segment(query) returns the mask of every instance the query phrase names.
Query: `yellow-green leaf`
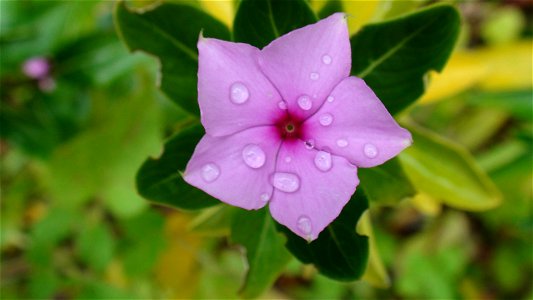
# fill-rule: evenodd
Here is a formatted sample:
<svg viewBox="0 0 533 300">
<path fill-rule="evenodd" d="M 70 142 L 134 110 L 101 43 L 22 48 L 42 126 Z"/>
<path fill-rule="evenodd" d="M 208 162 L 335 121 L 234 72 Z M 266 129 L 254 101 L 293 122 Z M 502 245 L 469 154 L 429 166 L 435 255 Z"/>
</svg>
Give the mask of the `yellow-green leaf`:
<svg viewBox="0 0 533 300">
<path fill-rule="evenodd" d="M 412 134 L 414 142 L 412 146 L 403 151 L 399 157 L 405 172 L 417 190 L 440 200 L 447 205 L 465 210 L 480 211 L 493 208 L 501 202 L 501 194 L 493 183 L 477 164 L 472 156 L 466 149 L 455 143 L 426 130 L 414 125 L 406 125 Z"/>
</svg>

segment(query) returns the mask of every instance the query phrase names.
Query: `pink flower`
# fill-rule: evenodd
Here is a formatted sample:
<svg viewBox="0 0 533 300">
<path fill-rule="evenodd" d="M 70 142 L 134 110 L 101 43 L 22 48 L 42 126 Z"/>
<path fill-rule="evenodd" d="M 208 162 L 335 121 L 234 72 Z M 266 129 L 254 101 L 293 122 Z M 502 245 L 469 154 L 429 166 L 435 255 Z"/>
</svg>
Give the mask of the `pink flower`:
<svg viewBox="0 0 533 300">
<path fill-rule="evenodd" d="M 42 57 L 35 57 L 30 59 L 29 59 L 24 62 L 22 69 L 25 75 L 33 79 L 41 79 L 47 77 L 50 69 L 50 67 L 49 63 L 47 59 Z"/>
<path fill-rule="evenodd" d="M 201 37 L 198 43 L 199 55 L 198 93 L 202 124 L 207 132 L 197 146 L 183 176 L 187 182 L 226 203 L 246 209 L 259 209 L 267 204 L 274 219 L 309 241 L 316 239 L 321 231 L 338 216 L 358 185 L 357 167 L 372 167 L 383 163 L 396 155 L 412 143 L 410 133 L 399 126 L 373 92 L 361 78 L 349 77 L 351 65 L 351 52 L 348 31 L 344 14 L 338 13 L 316 23 L 293 31 L 277 39 L 261 50 L 247 44 L 229 42 Z"/>
</svg>

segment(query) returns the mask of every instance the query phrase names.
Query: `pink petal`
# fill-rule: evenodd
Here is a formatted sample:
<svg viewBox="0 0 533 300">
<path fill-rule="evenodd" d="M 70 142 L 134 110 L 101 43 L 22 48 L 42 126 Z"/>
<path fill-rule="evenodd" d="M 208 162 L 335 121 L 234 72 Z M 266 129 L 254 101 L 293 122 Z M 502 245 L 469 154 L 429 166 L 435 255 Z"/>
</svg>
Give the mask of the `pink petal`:
<svg viewBox="0 0 533 300">
<path fill-rule="evenodd" d="M 273 124 L 274 120 L 285 113 L 277 106 L 281 99 L 276 89 L 263 74 L 257 63 L 258 49 L 247 44 L 227 42 L 215 39 L 200 37 L 198 44 L 199 56 L 198 87 L 198 99 L 200 107 L 202 123 L 207 133 L 213 136 L 221 136 L 231 134 L 255 126 Z"/>
<path fill-rule="evenodd" d="M 351 65 L 351 53 L 348 30 L 344 14 L 337 13 L 316 23 L 293 31 L 275 40 L 263 49 L 259 57 L 259 63 L 262 70 L 278 89 L 283 98 L 287 102 L 291 115 L 301 118 L 305 118 L 317 110 L 336 85 L 344 78 L 349 76 Z M 303 105 L 299 106 L 297 101 L 300 98 Z"/>
<path fill-rule="evenodd" d="M 321 231 L 337 217 L 354 192 L 359 182 L 357 175 L 357 168 L 342 157 L 331 155 L 325 152 L 312 149 L 307 149 L 302 141 L 283 142 L 280 150 L 276 167 L 276 171 L 271 178 L 272 184 L 276 187 L 269 208 L 274 219 L 287 227 L 296 234 L 310 241 L 316 239 Z"/>
<path fill-rule="evenodd" d="M 257 209 L 263 207 L 272 196 L 273 188 L 269 181 L 269 176 L 274 172 L 276 155 L 281 142 L 274 127 L 262 126 L 249 129 L 229 136 L 219 137 L 213 137 L 206 134 L 196 147 L 192 157 L 188 163 L 184 176 L 185 181 L 226 203 L 246 209 Z"/>
<path fill-rule="evenodd" d="M 408 131 L 400 127 L 371 89 L 367 86 L 363 80 L 355 77 L 349 77 L 344 80 L 334 89 L 329 98 L 315 115 L 305 121 L 304 126 L 305 138 L 314 140 L 317 149 L 328 149 L 334 154 L 345 157 L 352 163 L 359 167 L 372 167 L 383 163 L 398 154 L 412 143 L 412 138 Z"/>
</svg>

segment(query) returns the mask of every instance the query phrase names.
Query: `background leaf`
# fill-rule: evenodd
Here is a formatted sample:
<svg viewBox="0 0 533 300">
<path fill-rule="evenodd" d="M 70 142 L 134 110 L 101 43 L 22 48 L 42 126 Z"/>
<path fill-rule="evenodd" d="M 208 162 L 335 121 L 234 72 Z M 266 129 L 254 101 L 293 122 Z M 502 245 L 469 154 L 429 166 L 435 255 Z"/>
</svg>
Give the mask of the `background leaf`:
<svg viewBox="0 0 533 300">
<path fill-rule="evenodd" d="M 288 239 L 286 246 L 292 254 L 302 262 L 308 264 L 312 264 L 324 275 L 333 279 L 341 281 L 350 281 L 358 279 L 366 269 L 369 249 L 368 238 L 357 234 L 355 230 L 357 222 L 361 215 L 368 207 L 368 201 L 362 192 L 358 191 L 345 206 L 339 216 L 327 227 L 322 231 L 317 239 L 310 243 L 293 233 L 287 228 L 278 224 L 278 229 L 286 235 Z"/>
<path fill-rule="evenodd" d="M 453 207 L 469 210 L 483 210 L 495 207 L 501 202 L 501 196 L 499 191 L 488 177 L 480 168 L 468 152 L 463 148 L 428 131 L 412 125 L 406 127 L 411 133 L 413 137 L 413 145 L 402 152 L 399 157 L 406 173 L 416 189 L 436 198 Z"/>
<path fill-rule="evenodd" d="M 181 173 L 185 168 L 188 161 L 195 147 L 203 135 L 204 131 L 201 125 L 197 124 L 182 130 L 177 134 L 169 139 L 165 144 L 162 155 L 158 159 L 149 158 L 146 160 L 137 173 L 136 181 L 138 192 L 144 197 L 157 203 L 183 209 L 198 209 L 219 204 L 220 202 L 198 189 L 190 185 L 183 180 Z"/>
<path fill-rule="evenodd" d="M 156 56 L 161 62 L 161 89 L 169 98 L 188 112 L 199 115 L 199 110 L 197 102 L 197 41 L 201 30 L 204 36 L 217 38 L 229 41 L 230 37 L 228 29 L 219 21 L 195 7 L 184 4 L 165 3 L 145 12 L 135 12 L 128 9 L 124 1 L 117 3 L 115 11 L 115 21 L 119 35 L 130 50 L 141 50 Z"/>
<path fill-rule="evenodd" d="M 402 167 L 397 158 L 394 158 L 379 166 L 371 168 L 362 168 L 358 169 L 358 175 L 361 182 L 360 184 L 369 200 L 377 204 L 395 204 L 404 198 L 414 195 L 415 191 L 412 185 L 402 169 Z"/>
<path fill-rule="evenodd" d="M 390 21 L 365 26 L 351 38 L 352 54 L 352 74 L 359 77 L 363 78 L 385 105 L 391 114 L 395 114 L 405 108 L 423 94 L 425 89 L 424 82 L 424 75 L 431 70 L 442 70 L 453 48 L 458 36 L 460 27 L 460 17 L 456 9 L 448 5 L 436 5 Z"/>
<path fill-rule="evenodd" d="M 289 261 L 291 256 L 284 246 L 284 237 L 276 231 L 275 223 L 271 217 L 266 206 L 260 210 L 252 211 L 239 210 L 234 216 L 231 228 L 231 237 L 233 242 L 241 244 L 245 247 L 248 264 L 248 270 L 245 282 L 240 292 L 241 296 L 248 298 L 254 298 L 259 296 L 272 285 L 274 281 L 281 273 Z"/>
<path fill-rule="evenodd" d="M 233 35 L 235 41 L 247 43 L 259 48 L 262 48 L 278 37 L 293 30 L 315 22 L 317 18 L 307 2 L 303 0 L 281 1 L 268 0 L 262 1 L 248 0 L 241 1 L 236 14 L 233 27 L 234 28 Z"/>
</svg>

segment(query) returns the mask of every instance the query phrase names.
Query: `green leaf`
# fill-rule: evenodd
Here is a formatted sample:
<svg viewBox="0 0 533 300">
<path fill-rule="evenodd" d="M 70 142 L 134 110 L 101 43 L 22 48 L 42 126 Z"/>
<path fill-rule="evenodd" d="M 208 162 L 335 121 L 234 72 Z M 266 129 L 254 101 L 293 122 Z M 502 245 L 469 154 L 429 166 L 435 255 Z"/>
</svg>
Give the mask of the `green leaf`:
<svg viewBox="0 0 533 300">
<path fill-rule="evenodd" d="M 477 106 L 493 108 L 507 112 L 518 119 L 525 121 L 533 121 L 533 101 L 531 101 L 531 90 L 520 90 L 518 91 L 490 92 L 482 92 L 472 93 L 472 95 L 468 97 L 468 102 Z"/>
<path fill-rule="evenodd" d="M 205 130 L 198 124 L 187 128 L 181 131 L 166 142 L 164 146 L 163 154 L 158 159 L 148 158 L 142 165 L 137 174 L 136 181 L 138 192 L 145 198 L 157 203 L 183 209 L 199 209 L 219 204 L 220 202 L 198 189 L 190 185 L 184 181 L 182 176 L 181 171 L 185 169 L 187 163 L 197 144 L 203 135 Z"/>
<path fill-rule="evenodd" d="M 321 19 L 325 18 L 337 12 L 342 12 L 343 10 L 342 0 L 329 0 L 320 10 L 318 13 L 318 17 Z"/>
<path fill-rule="evenodd" d="M 226 40 L 230 39 L 229 31 L 223 24 L 209 15 L 194 7 L 185 4 L 165 3 L 145 12 L 137 12 L 127 9 L 125 2 L 121 1 L 117 5 L 115 11 L 115 23 L 120 37 L 130 50 L 141 50 L 156 56 L 161 62 L 161 89 L 171 100 L 189 112 L 199 115 L 196 85 L 197 81 L 198 57 L 196 45 L 200 31 L 207 37 L 213 37 Z"/>
<path fill-rule="evenodd" d="M 352 56 L 352 74 L 359 77 L 363 78 L 385 105 L 391 114 L 395 114 L 408 106 L 425 92 L 424 75 L 431 70 L 441 71 L 449 57 L 452 51 L 460 30 L 460 15 L 454 7 L 447 5 L 435 5 L 390 21 L 365 26 L 351 38 Z"/>
<path fill-rule="evenodd" d="M 413 125 L 405 126 L 411 132 L 414 141 L 413 145 L 402 152 L 399 157 L 405 172 L 411 180 L 416 189 L 438 199 L 451 206 L 462 209 L 477 211 L 493 208 L 501 202 L 501 195 L 495 185 L 481 169 L 469 152 L 459 145 L 440 137 L 433 133 Z"/>
<path fill-rule="evenodd" d="M 76 241 L 76 249 L 80 259 L 97 271 L 104 271 L 112 259 L 115 246 L 115 241 L 110 231 L 105 224 L 94 224 L 96 225 L 91 225 L 83 229 L 79 234 Z"/>
<path fill-rule="evenodd" d="M 155 100 L 156 90 L 151 83 L 153 76 L 141 76 L 136 72 L 134 77 L 136 84 L 134 89 L 109 101 L 109 94 L 102 91 L 91 93 L 93 111 L 90 128 L 77 136 L 57 149 L 52 155 L 45 178 L 53 200 L 60 205 L 67 207 L 74 207 L 78 206 L 94 197 L 101 199 L 116 217 L 130 217 L 141 211 L 148 203 L 135 192 L 135 173 L 138 168 L 151 153 L 156 153 L 160 143 L 157 104 Z"/>
<path fill-rule="evenodd" d="M 370 201 L 382 204 L 395 204 L 404 198 L 415 195 L 415 191 L 411 183 L 405 174 L 397 158 L 394 158 L 379 166 L 366 169 L 361 168 L 357 170 L 361 182 L 361 186 Z"/>
<path fill-rule="evenodd" d="M 357 221 L 361 215 L 368 207 L 368 201 L 362 192 L 358 191 L 344 208 L 339 216 L 327 227 L 321 233 L 317 239 L 310 243 L 293 233 L 286 227 L 279 225 L 278 229 L 284 233 L 288 239 L 286 246 L 292 254 L 302 262 L 308 264 L 314 264 L 320 273 L 330 278 L 341 281 L 352 281 L 361 277 L 366 269 L 369 249 L 368 237 L 357 234 L 355 230 Z"/>
<path fill-rule="evenodd" d="M 276 231 L 276 226 L 269 213 L 267 207 L 258 210 L 252 211 L 239 210 L 235 215 L 231 227 L 232 241 L 242 245 L 246 248 L 246 254 L 249 268 L 246 276 L 246 280 L 240 292 L 241 296 L 248 298 L 254 298 L 259 296 L 272 285 L 274 281 L 280 274 L 288 263 L 291 257 L 289 252 L 284 248 L 284 237 Z"/>
<path fill-rule="evenodd" d="M 248 43 L 256 47 L 261 48 L 267 45 L 272 41 L 280 36 L 293 30 L 315 22 L 318 20 L 307 2 L 303 0 L 280 1 L 270 0 L 242 0 L 236 14 L 233 27 L 234 29 L 233 36 L 235 41 Z"/>
<path fill-rule="evenodd" d="M 233 216 L 238 209 L 238 208 L 228 205 L 223 204 L 205 209 L 193 220 L 191 222 L 188 228 L 195 233 L 210 236 L 226 236 L 230 234 L 231 229 L 230 229 Z"/>
</svg>

